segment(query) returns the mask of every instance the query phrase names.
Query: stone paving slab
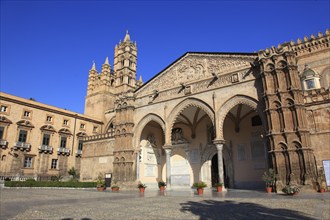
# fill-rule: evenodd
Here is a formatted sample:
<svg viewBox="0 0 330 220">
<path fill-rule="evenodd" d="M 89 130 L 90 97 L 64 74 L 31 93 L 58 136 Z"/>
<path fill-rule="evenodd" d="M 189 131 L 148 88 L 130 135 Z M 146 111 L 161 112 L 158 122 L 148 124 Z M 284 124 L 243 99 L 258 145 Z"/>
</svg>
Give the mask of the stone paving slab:
<svg viewBox="0 0 330 220">
<path fill-rule="evenodd" d="M 260 191 L 242 190 L 229 190 L 223 193 L 217 193 L 210 190 L 206 190 L 203 196 L 196 195 L 195 190 L 166 190 L 165 193 L 161 193 L 157 190 L 148 190 L 143 194 L 139 193 L 137 189 L 133 191 L 126 191 L 112 192 L 108 190 L 104 192 L 99 192 L 94 189 L 70 189 L 0 188 L 0 219 L 107 219 L 197 219 L 316 219 L 330 219 L 330 193 L 301 193 L 296 196 L 288 196 L 281 194 L 269 194 Z"/>
</svg>

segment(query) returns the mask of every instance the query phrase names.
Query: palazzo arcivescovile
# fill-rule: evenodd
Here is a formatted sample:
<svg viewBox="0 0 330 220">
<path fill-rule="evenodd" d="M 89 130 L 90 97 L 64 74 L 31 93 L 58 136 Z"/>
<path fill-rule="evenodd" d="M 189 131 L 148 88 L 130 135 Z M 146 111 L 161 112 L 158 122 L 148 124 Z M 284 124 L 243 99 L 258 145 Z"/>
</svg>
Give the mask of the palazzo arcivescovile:
<svg viewBox="0 0 330 220">
<path fill-rule="evenodd" d="M 80 181 L 91 181 L 96 179 L 99 173 L 112 173 L 112 180 L 124 187 L 135 186 L 139 180 L 151 187 L 157 187 L 158 180 L 165 180 L 170 188 L 190 188 L 193 183 L 202 180 L 210 186 L 223 181 L 228 188 L 261 188 L 264 184 L 261 179 L 263 172 L 269 168 L 274 168 L 277 175 L 277 186 L 292 184 L 311 186 L 322 166 L 322 161 L 330 159 L 330 99 L 329 95 L 330 71 L 330 30 L 253 53 L 219 52 L 188 52 L 184 54 L 144 84 L 141 77 L 137 80 L 137 43 L 132 41 L 128 32 L 121 43 L 115 46 L 113 67 L 107 57 L 98 72 L 95 62 L 89 71 L 84 115 L 40 103 L 32 99 L 26 99 L 1 92 L 1 110 L 0 125 L 1 153 L 0 173 L 1 177 L 35 177 L 46 178 L 53 175 L 68 175 L 67 171 L 73 166 L 80 172 Z"/>
</svg>

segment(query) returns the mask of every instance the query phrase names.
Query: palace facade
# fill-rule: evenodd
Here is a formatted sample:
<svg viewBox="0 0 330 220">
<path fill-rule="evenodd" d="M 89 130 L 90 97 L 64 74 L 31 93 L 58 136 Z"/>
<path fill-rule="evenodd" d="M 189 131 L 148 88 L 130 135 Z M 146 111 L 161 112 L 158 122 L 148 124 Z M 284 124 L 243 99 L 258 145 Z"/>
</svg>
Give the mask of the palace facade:
<svg viewBox="0 0 330 220">
<path fill-rule="evenodd" d="M 137 79 L 136 67 L 137 59 L 137 44 L 130 39 L 130 34 L 126 33 L 124 40 L 115 46 L 113 68 L 109 63 L 107 57 L 99 72 L 94 64 L 89 72 L 84 114 L 79 114 L 10 95 L 1 92 L 1 118 L 0 125 L 1 153 L 0 176 L 39 176 L 59 174 L 66 175 L 69 168 L 74 167 L 80 171 L 80 179 L 84 181 L 95 180 L 98 174 L 111 173 L 114 180 L 124 187 L 136 186 L 136 181 L 141 181 L 151 187 L 157 187 L 158 180 L 165 180 L 170 188 L 190 188 L 195 181 L 203 180 L 210 186 L 223 181 L 228 188 L 253 188 L 264 187 L 261 178 L 264 171 L 271 167 L 275 169 L 277 174 L 277 184 L 281 186 L 291 183 L 302 185 L 311 185 L 324 161 L 330 159 L 330 99 L 329 95 L 330 75 L 330 30 L 317 34 L 254 53 L 223 53 L 187 52 L 147 82 L 143 83 L 141 78 Z"/>
</svg>

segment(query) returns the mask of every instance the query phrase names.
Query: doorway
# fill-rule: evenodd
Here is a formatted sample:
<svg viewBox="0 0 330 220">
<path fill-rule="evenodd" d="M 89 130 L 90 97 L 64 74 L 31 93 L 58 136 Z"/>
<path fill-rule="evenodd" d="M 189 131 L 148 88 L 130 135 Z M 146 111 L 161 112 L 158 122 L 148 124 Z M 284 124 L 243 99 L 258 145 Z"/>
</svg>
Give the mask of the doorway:
<svg viewBox="0 0 330 220">
<path fill-rule="evenodd" d="M 218 163 L 218 155 L 217 153 L 212 157 L 211 166 L 211 178 L 212 186 L 215 186 L 219 181 Z M 225 188 L 228 188 L 228 178 L 226 172 L 225 162 L 223 159 L 223 164 L 224 180 L 224 184 Z"/>
</svg>

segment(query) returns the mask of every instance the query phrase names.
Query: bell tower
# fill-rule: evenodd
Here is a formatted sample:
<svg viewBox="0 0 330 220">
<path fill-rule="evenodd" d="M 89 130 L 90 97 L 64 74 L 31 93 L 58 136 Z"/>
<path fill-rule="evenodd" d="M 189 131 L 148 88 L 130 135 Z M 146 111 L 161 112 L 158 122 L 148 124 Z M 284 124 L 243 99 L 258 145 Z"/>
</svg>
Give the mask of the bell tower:
<svg viewBox="0 0 330 220">
<path fill-rule="evenodd" d="M 115 77 L 108 61 L 108 57 L 107 56 L 103 65 L 102 66 L 102 70 L 100 74 L 97 70 L 94 62 L 91 69 L 89 72 L 88 78 L 87 95 L 85 99 L 85 114 L 99 119 L 104 120 L 105 115 L 105 111 L 109 109 L 114 108 L 115 94 Z"/>
<path fill-rule="evenodd" d="M 119 42 L 119 44 L 115 46 L 114 57 L 114 69 L 116 80 L 116 92 L 117 94 L 126 92 L 130 90 L 134 90 L 142 84 L 142 81 L 136 80 L 137 54 L 137 47 L 136 42 L 132 42 L 129 35 L 128 30 L 125 36 L 123 42 Z"/>
</svg>

